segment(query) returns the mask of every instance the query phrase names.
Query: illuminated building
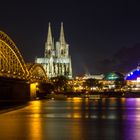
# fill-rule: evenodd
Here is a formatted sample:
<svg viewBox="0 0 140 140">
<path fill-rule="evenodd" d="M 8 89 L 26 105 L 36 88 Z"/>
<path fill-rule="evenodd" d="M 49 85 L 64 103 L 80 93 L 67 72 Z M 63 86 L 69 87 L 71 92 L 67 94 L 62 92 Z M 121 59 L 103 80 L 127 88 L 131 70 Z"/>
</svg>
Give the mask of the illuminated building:
<svg viewBox="0 0 140 140">
<path fill-rule="evenodd" d="M 48 78 L 59 76 L 65 76 L 69 78 L 72 78 L 72 74 L 71 57 L 69 55 L 69 45 L 66 43 L 64 33 L 63 23 L 61 23 L 61 25 L 59 41 L 58 40 L 55 44 L 52 35 L 50 22 L 48 28 L 48 33 L 47 40 L 45 44 L 45 47 L 44 58 L 36 58 L 34 62 L 42 64 L 47 74 Z"/>
<path fill-rule="evenodd" d="M 131 71 L 126 75 L 125 79 L 129 81 L 140 81 L 140 67 L 138 66 L 137 68 Z"/>
<path fill-rule="evenodd" d="M 124 79 L 124 78 L 123 74 L 122 74 L 118 72 L 110 72 L 106 74 L 105 75 L 103 82 L 104 88 L 109 89 L 115 89 L 115 80 L 120 79 Z"/>
<path fill-rule="evenodd" d="M 96 90 L 96 92 L 98 88 L 99 89 L 96 85 L 96 87 L 90 87 L 90 88 L 87 86 L 85 84 L 87 80 L 91 80 L 92 83 L 92 80 L 90 79 L 93 79 L 93 82 L 95 80 L 99 82 L 100 83 L 102 83 L 102 81 L 104 77 L 104 75 L 103 74 L 89 75 L 91 74 L 86 74 L 83 76 L 77 76 L 74 80 L 73 78 L 73 83 L 72 84 L 75 92 L 91 91 L 95 90 L 94 91 Z"/>
<path fill-rule="evenodd" d="M 113 81 L 119 78 L 124 78 L 124 77 L 121 73 L 117 72 L 109 72 L 111 73 L 107 73 L 104 78 L 104 79 L 109 81 Z"/>
<path fill-rule="evenodd" d="M 104 78 L 104 74 L 97 74 L 95 75 L 85 74 L 83 78 L 84 79 L 93 79 L 102 80 Z"/>
<path fill-rule="evenodd" d="M 132 70 L 126 75 L 125 80 L 127 81 L 127 85 L 129 86 L 132 91 L 140 91 L 140 67 L 138 64 L 137 68 Z"/>
</svg>

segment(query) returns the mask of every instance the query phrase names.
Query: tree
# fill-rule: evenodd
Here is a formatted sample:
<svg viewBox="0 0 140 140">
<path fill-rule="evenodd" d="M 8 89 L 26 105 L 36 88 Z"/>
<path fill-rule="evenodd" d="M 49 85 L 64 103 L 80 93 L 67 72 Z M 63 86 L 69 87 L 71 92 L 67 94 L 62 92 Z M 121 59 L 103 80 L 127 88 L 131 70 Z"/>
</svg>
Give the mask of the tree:
<svg viewBox="0 0 140 140">
<path fill-rule="evenodd" d="M 93 87 L 99 86 L 98 85 L 98 80 L 96 79 L 89 78 L 91 79 L 86 79 L 84 83 L 84 86 L 89 90 Z"/>
<path fill-rule="evenodd" d="M 117 78 L 114 83 L 116 88 L 116 89 L 120 89 L 124 87 L 126 84 L 126 80 L 125 82 L 124 78 Z"/>
<path fill-rule="evenodd" d="M 37 97 L 41 98 L 45 98 L 47 96 L 45 95 L 51 94 L 54 89 L 54 87 L 52 83 L 41 83 L 36 87 L 39 89 L 37 93 Z"/>
<path fill-rule="evenodd" d="M 59 76 L 51 78 L 51 82 L 53 83 L 54 87 L 54 89 L 58 92 L 66 92 L 67 91 L 68 83 L 68 79 L 64 76 Z"/>
</svg>

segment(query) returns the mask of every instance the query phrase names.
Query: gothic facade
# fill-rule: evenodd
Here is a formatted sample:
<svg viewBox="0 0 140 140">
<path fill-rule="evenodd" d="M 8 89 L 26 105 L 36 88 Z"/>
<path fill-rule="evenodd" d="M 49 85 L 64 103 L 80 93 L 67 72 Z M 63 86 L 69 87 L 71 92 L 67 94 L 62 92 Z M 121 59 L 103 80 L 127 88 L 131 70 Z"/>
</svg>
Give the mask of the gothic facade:
<svg viewBox="0 0 140 140">
<path fill-rule="evenodd" d="M 35 59 L 35 63 L 37 63 L 42 64 L 45 70 L 48 77 L 48 78 L 60 76 L 65 76 L 69 78 L 72 78 L 72 72 L 71 57 L 69 55 L 69 46 L 66 42 L 64 32 L 63 23 L 61 23 L 61 25 L 59 41 L 58 41 L 55 43 L 52 36 L 51 27 L 50 22 L 48 28 L 48 33 L 47 40 L 45 44 L 45 48 L 44 57 L 42 58 L 37 58 Z"/>
</svg>

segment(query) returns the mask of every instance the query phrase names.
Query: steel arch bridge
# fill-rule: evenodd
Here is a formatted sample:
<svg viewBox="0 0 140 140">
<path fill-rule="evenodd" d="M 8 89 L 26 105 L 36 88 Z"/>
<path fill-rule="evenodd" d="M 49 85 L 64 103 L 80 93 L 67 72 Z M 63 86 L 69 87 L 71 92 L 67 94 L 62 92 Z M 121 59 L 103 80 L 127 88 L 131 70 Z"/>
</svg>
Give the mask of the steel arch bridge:
<svg viewBox="0 0 140 140">
<path fill-rule="evenodd" d="M 41 80 L 45 81 L 47 76 L 45 71 L 42 65 L 41 64 L 31 63 L 32 64 L 27 64 L 27 66 L 29 73 L 30 77 L 29 78 L 31 82 L 38 81 L 43 81 Z"/>
<path fill-rule="evenodd" d="M 10 78 L 17 79 L 27 80 L 31 82 L 35 82 L 43 80 L 47 80 L 47 76 L 45 71 L 41 64 L 28 64 L 26 65 L 23 59 L 23 58 L 15 44 L 10 38 L 8 35 L 1 31 L 0 32 L 0 77 L 6 77 Z"/>
</svg>

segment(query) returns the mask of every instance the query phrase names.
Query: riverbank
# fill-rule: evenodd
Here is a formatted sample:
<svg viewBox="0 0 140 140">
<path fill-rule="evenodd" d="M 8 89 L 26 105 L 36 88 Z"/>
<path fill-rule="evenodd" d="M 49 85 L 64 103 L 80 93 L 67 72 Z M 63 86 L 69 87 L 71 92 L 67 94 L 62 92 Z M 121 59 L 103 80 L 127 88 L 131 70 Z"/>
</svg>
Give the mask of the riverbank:
<svg viewBox="0 0 140 140">
<path fill-rule="evenodd" d="M 84 98 L 89 96 L 90 95 L 99 95 L 103 98 L 109 98 L 113 97 L 118 98 L 123 98 L 121 97 L 126 98 L 140 98 L 140 93 L 138 92 L 92 92 L 88 93 L 80 92 L 67 92 L 63 93 L 58 93 L 48 94 L 43 98 L 38 98 L 41 99 L 55 99 L 62 100 L 67 98 L 68 97 L 80 97 Z"/>
<path fill-rule="evenodd" d="M 19 101 L 5 100 L 0 100 L 0 113 L 3 113 L 18 109 L 19 109 L 23 107 L 28 105 L 28 102 L 26 101 L 21 101 L 17 100 Z"/>
<path fill-rule="evenodd" d="M 74 98 L 72 97 L 77 97 L 86 98 L 90 96 L 88 95 L 100 95 L 102 99 L 103 98 L 113 98 L 111 97 L 120 98 L 140 98 L 140 93 L 138 92 L 101 92 L 103 93 L 95 92 L 89 92 L 91 93 L 78 92 L 80 93 L 76 92 L 77 93 L 71 92 L 67 92 L 65 93 L 59 93 L 47 94 L 45 97 L 41 98 L 37 98 L 35 99 L 40 100 L 44 99 L 47 100 L 51 99 L 56 100 L 65 100 L 69 97 Z M 0 100 L 0 113 L 2 113 L 14 110 L 19 109 L 23 107 L 28 105 L 28 101 L 14 100 Z"/>
</svg>

